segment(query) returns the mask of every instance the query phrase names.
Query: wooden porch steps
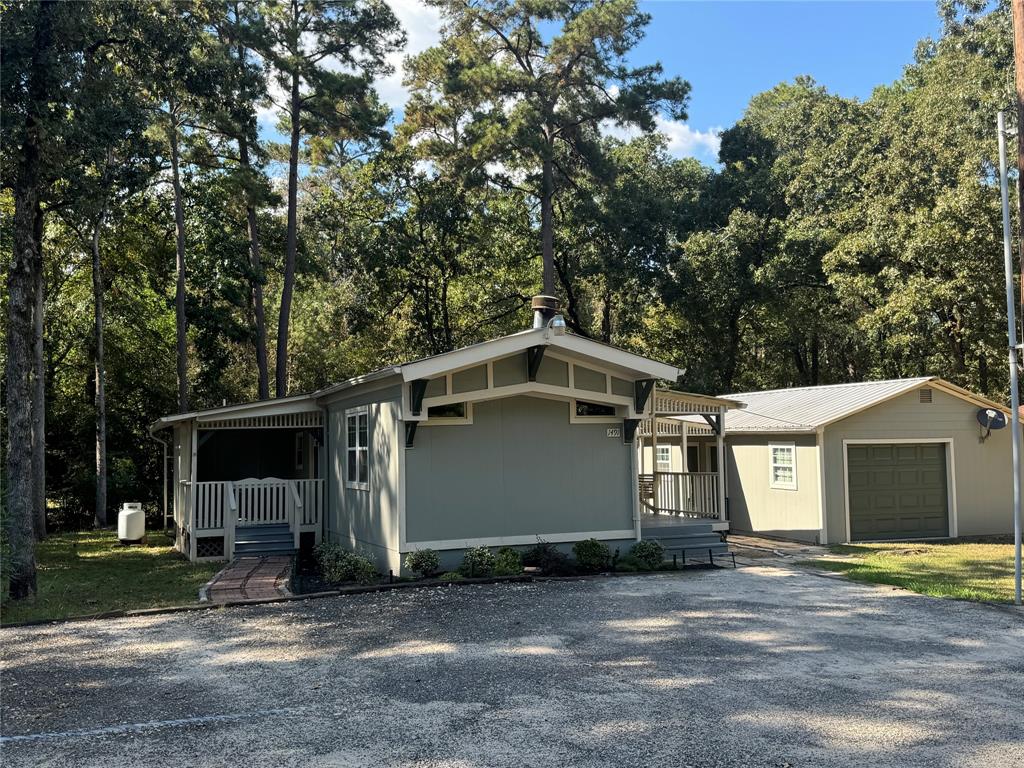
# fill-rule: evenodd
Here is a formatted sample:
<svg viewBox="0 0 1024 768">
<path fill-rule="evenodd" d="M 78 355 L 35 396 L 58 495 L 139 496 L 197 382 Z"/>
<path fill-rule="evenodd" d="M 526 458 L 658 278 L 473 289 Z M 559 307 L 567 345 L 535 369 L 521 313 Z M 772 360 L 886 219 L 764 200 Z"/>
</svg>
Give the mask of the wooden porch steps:
<svg viewBox="0 0 1024 768">
<path fill-rule="evenodd" d="M 236 527 L 234 553 L 236 557 L 251 556 L 290 555 L 295 554 L 294 539 L 289 524 L 281 524 L 242 526 Z"/>
</svg>

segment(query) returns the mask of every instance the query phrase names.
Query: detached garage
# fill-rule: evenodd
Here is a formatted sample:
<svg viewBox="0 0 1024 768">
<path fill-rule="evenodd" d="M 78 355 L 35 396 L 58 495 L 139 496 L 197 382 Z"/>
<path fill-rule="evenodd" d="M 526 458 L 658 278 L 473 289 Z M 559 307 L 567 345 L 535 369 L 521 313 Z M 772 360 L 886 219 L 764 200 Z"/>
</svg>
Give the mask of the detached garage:
<svg viewBox="0 0 1024 768">
<path fill-rule="evenodd" d="M 1008 534 L 1012 532 L 1012 463 L 1008 408 L 936 377 L 918 378 L 731 394 L 725 397 L 743 402 L 746 407 L 731 412 L 726 426 L 729 530 L 826 543 L 919 539 Z M 704 438 L 695 433 L 690 439 L 690 445 Z"/>
</svg>

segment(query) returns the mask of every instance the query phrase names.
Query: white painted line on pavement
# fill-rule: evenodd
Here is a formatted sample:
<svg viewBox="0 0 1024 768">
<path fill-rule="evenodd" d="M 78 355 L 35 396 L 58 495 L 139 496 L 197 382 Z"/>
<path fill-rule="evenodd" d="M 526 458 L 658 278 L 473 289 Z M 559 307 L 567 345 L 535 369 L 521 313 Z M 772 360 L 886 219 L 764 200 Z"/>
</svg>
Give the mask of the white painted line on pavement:
<svg viewBox="0 0 1024 768">
<path fill-rule="evenodd" d="M 42 741 L 134 733 L 155 729 L 240 721 L 259 716 L 283 716 L 301 713 L 304 708 L 256 710 L 243 713 L 194 716 L 185 718 L 108 726 L 90 729 L 8 736 L 0 736 L 0 744 L 19 742 Z"/>
</svg>

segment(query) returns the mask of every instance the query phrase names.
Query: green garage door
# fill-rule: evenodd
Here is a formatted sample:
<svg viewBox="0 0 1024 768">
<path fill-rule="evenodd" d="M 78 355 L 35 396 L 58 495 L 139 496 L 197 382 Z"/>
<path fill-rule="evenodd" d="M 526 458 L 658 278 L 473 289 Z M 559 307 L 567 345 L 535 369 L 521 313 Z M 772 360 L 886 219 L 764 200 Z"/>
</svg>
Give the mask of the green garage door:
<svg viewBox="0 0 1024 768">
<path fill-rule="evenodd" d="M 946 447 L 944 443 L 859 445 L 847 445 L 850 530 L 852 541 L 939 537 L 948 536 L 948 500 L 947 496 Z"/>
</svg>

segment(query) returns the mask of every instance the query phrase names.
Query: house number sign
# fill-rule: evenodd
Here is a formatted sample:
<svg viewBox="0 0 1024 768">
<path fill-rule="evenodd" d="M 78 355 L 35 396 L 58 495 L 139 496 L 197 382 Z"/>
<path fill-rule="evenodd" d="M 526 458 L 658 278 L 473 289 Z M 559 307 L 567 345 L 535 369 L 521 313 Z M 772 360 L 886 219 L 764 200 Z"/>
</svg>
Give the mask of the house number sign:
<svg viewBox="0 0 1024 768">
<path fill-rule="evenodd" d="M 613 427 L 611 428 L 607 428 L 606 433 L 607 438 L 621 438 L 621 428 L 617 427 Z"/>
</svg>

